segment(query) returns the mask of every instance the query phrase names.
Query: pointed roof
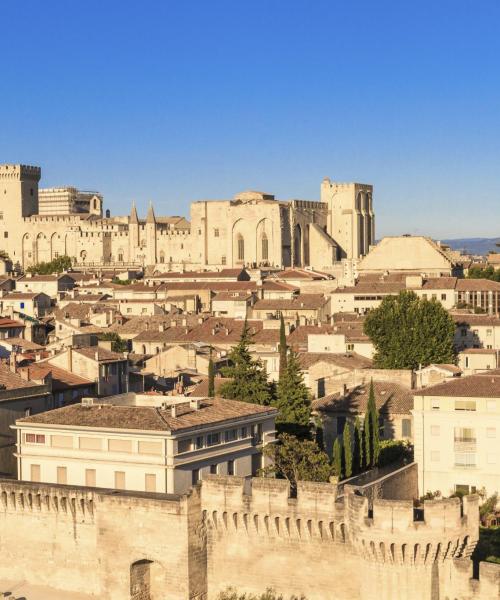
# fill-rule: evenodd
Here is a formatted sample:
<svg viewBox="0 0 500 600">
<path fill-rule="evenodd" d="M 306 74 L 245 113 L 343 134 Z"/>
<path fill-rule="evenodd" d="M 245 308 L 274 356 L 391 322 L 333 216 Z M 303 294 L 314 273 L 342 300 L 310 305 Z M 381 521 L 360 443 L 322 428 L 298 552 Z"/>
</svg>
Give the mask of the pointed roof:
<svg viewBox="0 0 500 600">
<path fill-rule="evenodd" d="M 131 213 L 129 218 L 129 222 L 132 223 L 137 224 L 138 222 L 138 217 L 136 208 L 135 203 L 135 201 L 133 201 L 132 204 Z"/>
<path fill-rule="evenodd" d="M 146 219 L 146 223 L 156 223 L 156 220 L 152 203 L 150 202 L 148 210 Z"/>
</svg>

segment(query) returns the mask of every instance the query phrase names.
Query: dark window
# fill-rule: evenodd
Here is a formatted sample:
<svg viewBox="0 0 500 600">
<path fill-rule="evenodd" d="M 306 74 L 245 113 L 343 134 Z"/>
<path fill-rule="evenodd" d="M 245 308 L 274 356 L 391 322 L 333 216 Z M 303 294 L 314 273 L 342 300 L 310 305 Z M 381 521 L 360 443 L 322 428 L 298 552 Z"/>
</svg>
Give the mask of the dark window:
<svg viewBox="0 0 500 600">
<path fill-rule="evenodd" d="M 217 464 L 213 464 L 211 465 L 210 466 L 210 474 L 217 474 Z"/>
<path fill-rule="evenodd" d="M 199 469 L 194 469 L 192 472 L 192 485 L 196 485 L 200 479 L 199 474 Z"/>
<path fill-rule="evenodd" d="M 229 460 L 227 464 L 227 474 L 230 475 L 234 475 L 234 460 Z"/>
</svg>

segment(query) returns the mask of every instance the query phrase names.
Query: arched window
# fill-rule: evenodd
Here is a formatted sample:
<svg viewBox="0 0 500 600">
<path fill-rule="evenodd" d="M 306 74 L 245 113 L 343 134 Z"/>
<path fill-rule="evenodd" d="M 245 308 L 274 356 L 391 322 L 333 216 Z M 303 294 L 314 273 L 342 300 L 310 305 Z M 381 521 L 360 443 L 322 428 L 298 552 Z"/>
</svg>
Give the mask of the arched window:
<svg viewBox="0 0 500 600">
<path fill-rule="evenodd" d="M 262 248 L 262 258 L 263 262 L 268 260 L 269 250 L 269 245 L 267 236 L 265 232 L 264 233 L 263 231 L 261 240 Z"/>
<path fill-rule="evenodd" d="M 244 240 L 240 233 L 237 239 L 237 252 L 238 260 L 243 261 L 245 257 Z"/>
<path fill-rule="evenodd" d="M 124 253 L 122 248 L 119 248 L 118 251 L 118 262 L 123 262 L 124 260 Z"/>
</svg>

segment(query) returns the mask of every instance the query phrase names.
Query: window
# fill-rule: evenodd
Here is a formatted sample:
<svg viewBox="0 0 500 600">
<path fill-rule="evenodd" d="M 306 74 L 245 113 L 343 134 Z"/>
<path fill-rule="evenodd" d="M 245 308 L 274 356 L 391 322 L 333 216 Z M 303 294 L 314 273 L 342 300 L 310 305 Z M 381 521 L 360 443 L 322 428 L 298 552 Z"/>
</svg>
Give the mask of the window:
<svg viewBox="0 0 500 600">
<path fill-rule="evenodd" d="M 30 480 L 33 482 L 40 482 L 41 480 L 40 465 L 34 464 L 33 463 L 30 467 Z"/>
<path fill-rule="evenodd" d="M 216 228 L 214 230 L 214 237 L 219 237 L 219 230 L 220 229 Z"/>
<path fill-rule="evenodd" d="M 148 492 L 156 492 L 156 475 L 154 474 L 145 474 L 145 491 Z"/>
<path fill-rule="evenodd" d="M 440 460 L 440 452 L 438 451 L 431 451 L 431 461 L 434 462 L 439 462 Z"/>
<path fill-rule="evenodd" d="M 211 446 L 216 445 L 220 443 L 220 433 L 216 432 L 218 433 L 212 433 L 207 435 L 207 446 Z"/>
<path fill-rule="evenodd" d="M 31 407 L 26 407 L 24 411 L 24 415 L 25 417 L 29 417 L 31 414 Z"/>
<path fill-rule="evenodd" d="M 476 409 L 476 402 L 472 400 L 455 400 L 455 410 L 468 411 L 475 411 Z"/>
<path fill-rule="evenodd" d="M 91 450 L 101 450 L 102 446 L 101 439 L 92 437 L 79 437 L 79 445 L 80 449 Z"/>
<path fill-rule="evenodd" d="M 225 432 L 225 440 L 226 442 L 230 442 L 236 440 L 237 438 L 237 429 L 233 429 Z"/>
<path fill-rule="evenodd" d="M 25 443 L 45 444 L 45 435 L 35 434 L 27 434 L 29 433 L 25 434 Z"/>
<path fill-rule="evenodd" d="M 3 212 L 0 212 L 0 220 L 3 220 L 4 217 Z M 5 194 L 5 189 L 4 192 Z"/>
<path fill-rule="evenodd" d="M 57 483 L 60 484 L 67 484 L 67 468 L 65 467 L 57 467 Z"/>
<path fill-rule="evenodd" d="M 159 442 L 139 441 L 138 446 L 138 450 L 140 454 L 152 454 L 150 455 L 158 454 L 162 454 L 162 444 L 163 443 Z"/>
<path fill-rule="evenodd" d="M 96 487 L 96 470 L 94 469 L 86 469 L 85 472 L 85 485 L 88 487 Z"/>
<path fill-rule="evenodd" d="M 431 435 L 434 436 L 439 436 L 440 434 L 440 426 L 438 425 L 432 425 L 431 428 Z"/>
<path fill-rule="evenodd" d="M 411 419 L 402 419 L 402 436 L 405 437 L 411 437 L 412 433 L 411 432 Z"/>
<path fill-rule="evenodd" d="M 51 435 L 51 446 L 58 448 L 73 448 L 73 437 L 65 435 Z"/>
<path fill-rule="evenodd" d="M 455 466 L 459 467 L 468 468 L 474 468 L 476 465 L 476 454 L 468 452 L 456 452 L 455 455 Z"/>
<path fill-rule="evenodd" d="M 470 486 L 466 484 L 455 484 L 455 492 L 457 493 L 466 495 L 470 493 L 475 493 L 476 491 L 476 487 L 474 486 Z"/>
<path fill-rule="evenodd" d="M 24 302 L 20 302 L 20 308 L 23 309 L 25 308 L 25 304 Z"/>
<path fill-rule="evenodd" d="M 196 437 L 195 445 L 195 449 L 202 449 L 204 446 L 204 438 L 203 436 L 200 436 Z"/>
<path fill-rule="evenodd" d="M 221 259 L 221 263 L 222 265 L 226 265 L 226 256 L 222 256 Z"/>
<path fill-rule="evenodd" d="M 114 488 L 119 489 L 125 489 L 125 472 L 121 471 L 116 471 L 114 474 L 115 484 Z"/>
<path fill-rule="evenodd" d="M 240 234 L 237 239 L 237 257 L 239 261 L 243 261 L 245 257 L 244 240 L 242 236 Z"/>
<path fill-rule="evenodd" d="M 441 299 L 442 301 L 446 301 L 447 297 L 448 296 L 444 293 L 442 294 L 441 295 Z"/>
<path fill-rule="evenodd" d="M 211 465 L 210 466 L 210 474 L 217 474 L 217 464 L 213 464 Z"/>
<path fill-rule="evenodd" d="M 131 440 L 113 439 L 109 439 L 108 444 L 108 450 L 112 452 L 132 452 L 132 444 Z"/>
<path fill-rule="evenodd" d="M 349 351 L 347 352 L 354 351 L 354 344 L 352 343 L 347 343 L 346 346 L 346 350 Z"/>
<path fill-rule="evenodd" d="M 486 430 L 486 434 L 487 438 L 495 438 L 496 436 L 496 428 L 492 427 L 488 427 Z"/>
<path fill-rule="evenodd" d="M 8 233 L 6 230 L 4 233 L 4 238 L 8 238 Z"/>
<path fill-rule="evenodd" d="M 241 438 L 243 439 L 248 437 L 248 428 L 246 427 L 242 427 L 241 430 Z"/>
<path fill-rule="evenodd" d="M 460 428 L 456 427 L 454 430 L 454 442 L 462 442 L 475 443 L 476 439 L 475 430 L 470 428 Z"/>
<path fill-rule="evenodd" d="M 199 469 L 194 469 L 192 472 L 192 485 L 196 485 L 200 480 L 199 471 Z"/>
<path fill-rule="evenodd" d="M 263 433 L 262 424 L 256 424 L 258 425 L 254 425 L 252 429 L 254 430 L 252 431 L 253 437 L 253 442 L 254 444 L 258 444 L 262 443 L 263 437 Z"/>
<path fill-rule="evenodd" d="M 262 245 L 262 260 L 267 261 L 268 259 L 268 250 L 269 246 L 268 239 L 266 233 L 264 233 L 263 232 L 261 241 Z"/>
<path fill-rule="evenodd" d="M 431 406 L 432 410 L 439 410 L 440 408 L 440 403 L 438 399 L 431 399 Z"/>
<path fill-rule="evenodd" d="M 227 464 L 227 474 L 230 475 L 234 475 L 234 460 L 229 460 Z"/>
<path fill-rule="evenodd" d="M 191 438 L 187 439 L 178 440 L 178 453 L 182 453 L 191 451 L 192 442 Z"/>
</svg>

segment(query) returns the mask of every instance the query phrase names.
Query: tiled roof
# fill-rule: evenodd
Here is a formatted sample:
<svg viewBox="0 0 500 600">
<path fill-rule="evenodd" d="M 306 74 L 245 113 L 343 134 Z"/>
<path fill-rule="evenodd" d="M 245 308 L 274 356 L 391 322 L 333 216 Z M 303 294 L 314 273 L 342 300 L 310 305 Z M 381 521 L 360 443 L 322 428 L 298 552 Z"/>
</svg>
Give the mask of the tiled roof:
<svg viewBox="0 0 500 600">
<path fill-rule="evenodd" d="M 406 289 L 405 282 L 401 282 L 369 281 L 359 281 L 353 286 L 338 288 L 332 291 L 332 294 L 353 294 L 351 293 L 360 294 L 396 294 L 405 289 Z"/>
<path fill-rule="evenodd" d="M 487 325 L 496 326 L 500 326 L 500 318 L 495 316 L 491 316 L 486 314 L 470 314 L 472 313 L 454 311 L 450 313 L 454 320 L 457 325 L 464 324 L 489 326 Z"/>
<path fill-rule="evenodd" d="M 93 360 L 97 360 L 100 362 L 108 362 L 121 361 L 126 360 L 123 355 L 119 353 L 113 352 L 102 347 L 96 346 L 89 346 L 91 347 L 77 348 L 73 349 L 73 351 Z"/>
<path fill-rule="evenodd" d="M 208 378 L 205 378 L 199 383 L 191 390 L 191 396 L 196 397 L 208 397 Z M 215 377 L 214 382 L 215 393 L 218 394 L 222 385 L 227 382 L 232 380 L 231 378 Z"/>
<path fill-rule="evenodd" d="M 418 390 L 414 395 L 425 396 L 467 397 L 500 398 L 500 375 L 487 372 L 481 375 L 473 375 L 451 379 L 446 382 Z"/>
<path fill-rule="evenodd" d="M 12 346 L 18 346 L 24 350 L 40 350 L 44 348 L 44 347 L 40 345 L 30 341 L 23 338 L 15 337 L 11 337 L 0 340 L 0 344 L 4 344 Z"/>
<path fill-rule="evenodd" d="M 350 369 L 363 368 L 370 368 L 373 364 L 371 360 L 356 353 L 343 354 L 333 353 L 324 353 L 302 352 L 298 356 L 302 369 L 307 369 L 311 366 L 320 362 L 324 362 Z"/>
<path fill-rule="evenodd" d="M 275 415 L 277 410 L 271 407 L 218 398 L 208 399 L 202 399 L 201 407 L 197 410 L 186 408 L 184 412 L 172 418 L 170 409 L 164 409 L 140 406 L 125 406 L 103 405 L 84 406 L 77 404 L 19 419 L 16 423 L 29 424 L 63 425 L 68 426 L 89 427 L 94 429 L 109 428 L 132 430 L 165 431 L 180 431 L 186 429 L 197 428 L 253 416 Z"/>
<path fill-rule="evenodd" d="M 486 279 L 459 279 L 457 282 L 457 291 L 495 291 L 500 292 L 500 282 L 498 282 Z"/>
<path fill-rule="evenodd" d="M 219 271 L 203 271 L 191 272 L 187 271 L 183 272 L 167 272 L 155 274 L 152 278 L 157 279 L 207 279 L 230 278 L 237 278 L 246 274 L 247 277 L 246 271 L 240 268 L 230 268 L 226 269 L 223 269 Z"/>
<path fill-rule="evenodd" d="M 339 393 L 329 395 L 313 401 L 313 408 L 320 411 L 355 414 L 360 414 L 365 413 L 367 409 L 370 389 L 370 384 L 358 386 L 348 391 L 346 395 Z M 409 414 L 413 407 L 413 395 L 409 389 L 394 383 L 373 381 L 376 405 L 379 411 L 384 414 Z"/>
<path fill-rule="evenodd" d="M 290 299 L 263 299 L 256 302 L 254 306 L 254 310 L 296 310 L 307 309 L 312 310 L 319 309 L 327 303 L 328 299 L 322 294 L 302 294 Z"/>
<path fill-rule="evenodd" d="M 26 367 L 19 369 L 21 371 L 27 371 L 31 379 L 42 379 L 51 373 L 52 381 L 52 391 L 62 391 L 77 386 L 88 386 L 93 385 L 92 381 L 83 378 L 71 372 L 46 362 L 39 362 L 37 363 L 33 363 Z"/>
<path fill-rule="evenodd" d="M 23 322 L 16 320 L 12 319 L 5 317 L 7 318 L 0 318 L 0 329 L 9 328 L 25 328 L 25 324 Z"/>
<path fill-rule="evenodd" d="M 250 300 L 253 294 L 246 291 L 239 291 L 233 292 L 227 291 L 223 291 L 217 293 L 212 300 L 212 302 L 217 301 L 243 301 Z"/>
<path fill-rule="evenodd" d="M 39 385 L 31 381 L 27 381 L 22 378 L 18 373 L 12 372 L 8 366 L 4 364 L 0 364 L 0 385 L 5 387 L 5 389 L 10 390 L 21 388 L 27 388 L 32 387 L 35 385 Z"/>
</svg>

